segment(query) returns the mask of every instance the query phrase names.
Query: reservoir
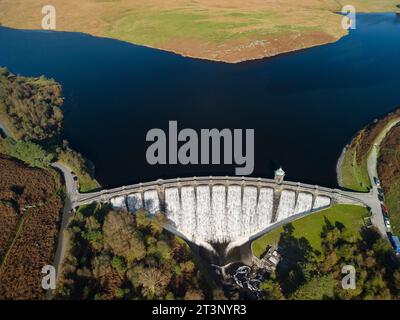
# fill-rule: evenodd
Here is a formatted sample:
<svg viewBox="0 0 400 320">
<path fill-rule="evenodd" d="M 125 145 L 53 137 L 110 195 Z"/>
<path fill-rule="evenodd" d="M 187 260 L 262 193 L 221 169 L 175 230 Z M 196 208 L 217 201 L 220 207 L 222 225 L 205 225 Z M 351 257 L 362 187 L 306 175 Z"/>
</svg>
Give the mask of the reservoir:
<svg viewBox="0 0 400 320">
<path fill-rule="evenodd" d="M 272 58 L 235 64 L 229 64 L 186 58 L 170 53 L 113 40 L 76 33 L 16 30 L 0 27 L 0 65 L 9 68 L 11 72 L 27 76 L 45 75 L 62 83 L 65 102 L 63 109 L 65 114 L 63 136 L 69 141 L 71 146 L 93 161 L 96 168 L 96 177 L 103 186 L 109 187 L 158 179 L 191 176 L 234 175 L 236 165 L 149 165 L 146 160 L 146 134 L 150 129 L 160 128 L 167 132 L 169 121 L 178 121 L 180 129 L 191 128 L 198 132 L 202 129 L 255 129 L 255 156 L 253 176 L 270 178 L 277 167 L 282 166 L 287 173 L 286 180 L 336 187 L 336 162 L 343 148 L 357 131 L 370 122 L 400 106 L 400 16 L 388 13 L 384 14 L 357 14 L 357 30 L 351 30 L 349 35 L 334 43 Z"/>
</svg>

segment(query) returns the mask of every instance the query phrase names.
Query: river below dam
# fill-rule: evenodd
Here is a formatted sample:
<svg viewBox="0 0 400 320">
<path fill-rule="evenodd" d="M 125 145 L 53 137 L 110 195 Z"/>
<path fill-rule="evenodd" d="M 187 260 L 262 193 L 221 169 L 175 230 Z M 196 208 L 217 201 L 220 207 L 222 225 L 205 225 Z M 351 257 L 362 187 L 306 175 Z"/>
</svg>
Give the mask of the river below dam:
<svg viewBox="0 0 400 320">
<path fill-rule="evenodd" d="M 180 128 L 204 129 L 255 129 L 255 164 L 253 176 L 272 177 L 275 169 L 281 165 L 287 173 L 286 179 L 331 187 L 336 187 L 336 162 L 343 148 L 357 131 L 375 118 L 386 114 L 400 105 L 400 16 L 389 13 L 385 14 L 357 14 L 357 30 L 351 30 L 349 35 L 334 43 L 268 59 L 235 64 L 219 63 L 186 58 L 170 53 L 104 38 L 100 38 L 78 33 L 17 30 L 0 27 L 0 65 L 9 68 L 11 72 L 28 76 L 44 76 L 53 78 L 62 84 L 65 98 L 64 111 L 65 116 L 63 134 L 73 148 L 79 151 L 95 163 L 96 177 L 103 186 L 108 187 L 172 177 L 222 175 L 234 175 L 236 165 L 149 165 L 146 160 L 147 147 L 146 134 L 151 128 L 161 128 L 168 132 L 168 121 L 177 120 Z"/>
</svg>

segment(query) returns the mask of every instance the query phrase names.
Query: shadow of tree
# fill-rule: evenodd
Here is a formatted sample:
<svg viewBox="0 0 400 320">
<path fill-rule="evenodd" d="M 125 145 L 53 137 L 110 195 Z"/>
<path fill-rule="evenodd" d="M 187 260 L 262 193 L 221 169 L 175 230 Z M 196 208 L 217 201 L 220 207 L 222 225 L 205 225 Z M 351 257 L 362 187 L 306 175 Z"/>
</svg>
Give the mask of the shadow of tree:
<svg viewBox="0 0 400 320">
<path fill-rule="evenodd" d="M 308 269 L 306 265 L 315 262 L 315 253 L 308 240 L 304 237 L 298 238 L 294 237 L 293 233 L 294 231 L 294 226 L 290 223 L 283 227 L 283 228 L 278 245 L 278 251 L 282 258 L 280 263 L 277 268 L 276 276 L 284 294 L 288 295 L 292 293 L 302 284 L 308 279 Z"/>
</svg>

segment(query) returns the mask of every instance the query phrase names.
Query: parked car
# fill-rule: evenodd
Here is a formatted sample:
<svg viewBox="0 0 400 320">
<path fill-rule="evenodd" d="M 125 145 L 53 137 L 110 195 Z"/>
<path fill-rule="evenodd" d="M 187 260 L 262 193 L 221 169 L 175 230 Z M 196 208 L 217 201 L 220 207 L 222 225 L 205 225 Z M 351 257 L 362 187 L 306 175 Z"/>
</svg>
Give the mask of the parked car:
<svg viewBox="0 0 400 320">
<path fill-rule="evenodd" d="M 385 225 L 387 229 L 391 229 L 390 221 L 388 219 L 384 219 Z"/>
<path fill-rule="evenodd" d="M 382 213 L 382 214 L 385 220 L 389 219 L 389 217 L 387 213 L 383 212 Z"/>
<path fill-rule="evenodd" d="M 398 237 L 396 236 L 390 235 L 389 238 L 390 241 L 396 253 L 396 254 L 400 254 L 400 241 Z"/>
<path fill-rule="evenodd" d="M 385 204 L 381 204 L 381 208 L 383 212 L 387 215 L 388 214 L 388 210 Z"/>
<path fill-rule="evenodd" d="M 379 178 L 375 177 L 374 176 L 374 181 L 377 186 L 380 187 L 380 182 Z"/>
</svg>

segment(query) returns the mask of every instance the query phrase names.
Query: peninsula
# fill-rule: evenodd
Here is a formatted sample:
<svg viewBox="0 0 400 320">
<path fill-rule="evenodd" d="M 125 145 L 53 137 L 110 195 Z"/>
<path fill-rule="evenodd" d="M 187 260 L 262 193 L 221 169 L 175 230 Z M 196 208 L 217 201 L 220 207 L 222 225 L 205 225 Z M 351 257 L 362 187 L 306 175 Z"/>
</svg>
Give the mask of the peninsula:
<svg viewBox="0 0 400 320">
<path fill-rule="evenodd" d="M 305 0 L 300 2 L 291 0 L 255 0 L 248 2 L 237 0 L 196 0 L 118 0 L 99 1 L 91 0 L 53 0 L 52 4 L 56 10 L 57 31 L 84 32 L 95 36 L 108 37 L 136 44 L 160 49 L 190 57 L 232 63 L 263 58 L 334 42 L 347 34 L 341 23 L 342 17 L 338 14 L 346 4 L 355 7 L 358 13 L 377 12 L 395 12 L 400 10 L 398 0 L 383 0 L 379 1 L 367 0 Z M 0 2 L 0 25 L 20 29 L 41 29 L 43 3 L 35 0 L 5 0 Z"/>
</svg>

